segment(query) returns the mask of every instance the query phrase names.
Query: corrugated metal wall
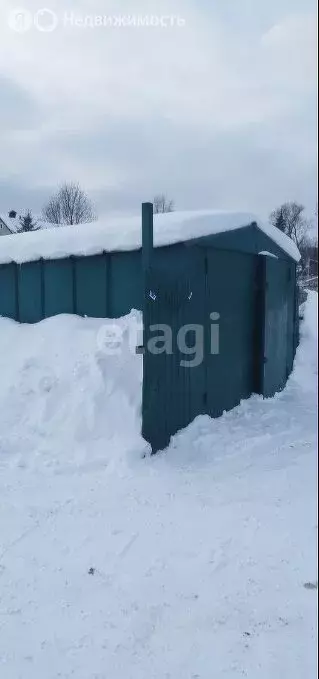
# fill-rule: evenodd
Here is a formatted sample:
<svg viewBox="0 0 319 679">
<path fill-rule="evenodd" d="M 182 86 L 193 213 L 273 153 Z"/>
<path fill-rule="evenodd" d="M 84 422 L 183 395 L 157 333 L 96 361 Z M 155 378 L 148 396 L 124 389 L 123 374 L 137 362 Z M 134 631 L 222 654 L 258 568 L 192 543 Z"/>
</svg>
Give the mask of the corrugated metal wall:
<svg viewBox="0 0 319 679">
<path fill-rule="evenodd" d="M 140 251 L 104 253 L 100 255 L 84 257 L 71 257 L 63 259 L 41 260 L 20 264 L 13 263 L 0 265 L 0 315 L 25 323 L 34 323 L 51 316 L 64 313 L 95 317 L 104 317 L 115 318 L 126 314 L 133 308 L 142 309 L 142 275 Z"/>
<path fill-rule="evenodd" d="M 12 263 L 0 264 L 0 316 L 9 317 L 21 322 L 33 323 L 48 317 L 62 313 L 72 313 L 94 317 L 120 317 L 126 314 L 133 308 L 143 309 L 143 271 L 141 250 L 129 251 L 105 252 L 97 255 L 68 257 L 59 259 L 40 259 L 36 261 L 20 264 Z M 240 275 L 232 267 L 234 253 L 252 254 L 256 255 L 262 250 L 267 250 L 284 261 L 290 262 L 294 270 L 296 266 L 286 254 L 261 231 L 252 225 L 240 229 L 198 239 L 199 246 L 212 248 L 213 268 L 216 266 L 222 276 L 227 272 L 226 281 L 234 284 L 234 279 Z M 183 276 L 189 260 L 188 249 L 193 247 L 191 242 L 187 242 L 154 249 L 154 260 L 164 269 L 165 275 L 179 271 L 179 275 Z M 241 261 L 250 262 L 248 256 Z"/>
<path fill-rule="evenodd" d="M 262 379 L 262 393 L 265 397 L 272 396 L 284 387 L 292 369 L 296 346 L 295 339 L 297 321 L 295 300 L 296 294 L 295 265 L 288 261 L 265 257 L 263 262 L 264 308 L 263 332 L 264 354 L 264 361 Z"/>
<path fill-rule="evenodd" d="M 149 288 L 152 294 L 146 294 L 144 311 L 145 315 L 143 388 L 143 436 L 151 445 L 154 452 L 167 446 L 171 436 L 201 414 L 217 417 L 254 393 L 271 396 L 283 388 L 292 369 L 296 346 L 295 340 L 296 322 L 296 286 L 295 281 L 296 265 L 291 260 L 205 247 L 189 247 L 179 259 L 179 266 L 168 268 L 168 261 L 157 261 L 149 272 Z M 172 339 L 172 351 L 161 350 L 161 331 L 168 326 Z M 188 328 L 189 335 L 186 355 L 177 340 L 181 327 Z M 196 365 L 191 362 L 195 353 L 194 336 L 196 329 L 203 329 L 196 346 L 198 361 Z M 212 343 L 212 330 L 218 326 L 218 345 Z M 154 343 L 158 350 L 154 351 Z"/>
</svg>

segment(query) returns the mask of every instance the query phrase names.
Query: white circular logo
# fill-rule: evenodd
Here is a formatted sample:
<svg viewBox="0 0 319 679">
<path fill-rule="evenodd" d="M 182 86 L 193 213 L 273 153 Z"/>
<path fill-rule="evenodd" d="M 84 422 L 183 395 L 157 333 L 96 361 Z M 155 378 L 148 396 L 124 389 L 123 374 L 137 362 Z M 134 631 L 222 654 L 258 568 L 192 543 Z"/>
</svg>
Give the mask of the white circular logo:
<svg viewBox="0 0 319 679">
<path fill-rule="evenodd" d="M 10 29 L 16 32 L 20 33 L 24 33 L 28 31 L 32 27 L 33 21 L 32 13 L 24 8 L 16 8 L 9 13 L 8 18 L 8 25 Z"/>
<path fill-rule="evenodd" d="M 34 24 L 37 29 L 41 32 L 53 32 L 57 28 L 58 22 L 58 18 L 55 12 L 47 8 L 42 8 L 35 13 L 34 18 Z"/>
</svg>

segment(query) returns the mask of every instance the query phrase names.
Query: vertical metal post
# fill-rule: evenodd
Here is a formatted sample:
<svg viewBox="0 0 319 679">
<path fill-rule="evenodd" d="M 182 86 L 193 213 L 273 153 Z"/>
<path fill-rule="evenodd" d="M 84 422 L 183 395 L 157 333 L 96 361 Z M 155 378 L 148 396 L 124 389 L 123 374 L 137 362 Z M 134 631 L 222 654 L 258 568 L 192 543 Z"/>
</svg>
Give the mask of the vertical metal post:
<svg viewBox="0 0 319 679">
<path fill-rule="evenodd" d="M 147 324 L 147 300 L 149 293 L 149 284 L 153 250 L 153 204 L 147 202 L 142 204 L 142 259 L 143 281 L 143 346 L 145 352 L 146 342 L 146 332 L 145 332 Z"/>
<path fill-rule="evenodd" d="M 41 257 L 40 260 L 40 275 L 41 295 L 41 319 L 45 319 L 45 273 L 44 269 L 45 265 L 45 261 L 43 257 Z"/>
<path fill-rule="evenodd" d="M 149 332 L 149 310 L 148 297 L 150 290 L 150 272 L 152 263 L 153 245 L 153 203 L 142 203 L 142 264 L 143 286 L 143 320 L 143 346 L 137 348 L 137 353 L 143 353 L 143 376 L 142 399 L 142 436 L 144 431 L 145 415 L 147 404 L 147 383 L 150 375 L 147 374 L 146 350 Z"/>
<path fill-rule="evenodd" d="M 255 339 L 254 343 L 255 349 L 255 357 L 254 361 L 255 365 L 254 372 L 254 391 L 259 394 L 263 395 L 264 387 L 265 353 L 265 332 L 266 296 L 266 257 L 262 255 L 256 255 L 256 296 L 255 317 Z"/>
<path fill-rule="evenodd" d="M 73 309 L 72 312 L 73 314 L 77 314 L 77 280 L 76 275 L 77 277 L 76 262 L 76 258 L 73 254 L 70 257 L 71 268 L 72 284 L 72 305 Z"/>
<path fill-rule="evenodd" d="M 142 204 L 142 262 L 144 278 L 144 282 L 146 283 L 146 275 L 149 271 L 151 265 L 153 245 L 153 204 L 148 202 Z"/>
<path fill-rule="evenodd" d="M 19 279 L 20 267 L 22 266 L 17 263 L 14 263 L 15 279 L 15 320 L 19 322 L 20 322 L 20 293 Z"/>
</svg>

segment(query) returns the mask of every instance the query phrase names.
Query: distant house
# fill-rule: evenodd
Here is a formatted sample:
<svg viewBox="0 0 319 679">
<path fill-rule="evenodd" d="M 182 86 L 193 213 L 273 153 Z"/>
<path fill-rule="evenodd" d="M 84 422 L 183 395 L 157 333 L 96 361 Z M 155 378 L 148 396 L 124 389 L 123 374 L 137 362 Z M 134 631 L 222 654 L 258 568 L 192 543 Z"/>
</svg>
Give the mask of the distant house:
<svg viewBox="0 0 319 679">
<path fill-rule="evenodd" d="M 18 219 L 16 211 L 11 211 L 4 215 L 0 214 L 0 236 L 5 235 L 9 235 L 17 232 L 17 227 Z"/>
<path fill-rule="evenodd" d="M 21 228 L 20 217 L 20 213 L 14 210 L 12 210 L 5 214 L 0 213 L 0 235 L 7 235 L 16 234 L 20 232 Z M 34 220 L 36 223 L 38 228 L 42 229 L 46 229 L 51 228 L 59 226 L 48 222 L 44 222 L 42 219 L 35 216 Z M 25 210 L 24 212 L 21 214 L 25 214 Z"/>
</svg>

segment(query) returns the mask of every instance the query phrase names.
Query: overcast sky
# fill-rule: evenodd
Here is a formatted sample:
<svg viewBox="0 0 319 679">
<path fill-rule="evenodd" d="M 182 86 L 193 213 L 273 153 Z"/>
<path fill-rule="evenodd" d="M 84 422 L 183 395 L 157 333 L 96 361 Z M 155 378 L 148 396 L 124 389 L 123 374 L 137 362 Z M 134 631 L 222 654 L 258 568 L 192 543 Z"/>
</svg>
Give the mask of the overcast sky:
<svg viewBox="0 0 319 679">
<path fill-rule="evenodd" d="M 312 212 L 316 202 L 316 2 L 310 0 L 116 0 L 0 0 L 0 210 L 31 208 L 38 213 L 46 197 L 64 180 L 79 181 L 95 202 L 100 214 L 115 210 L 137 211 L 142 200 L 150 200 L 156 192 L 166 192 L 179 209 L 226 208 L 252 211 L 264 217 L 275 206 L 286 200 L 299 200 Z M 139 17 L 155 17 L 160 26 L 134 26 Z M 119 17 L 132 16 L 131 26 L 120 25 Z M 98 15 L 107 17 L 105 26 L 96 25 Z"/>
</svg>

